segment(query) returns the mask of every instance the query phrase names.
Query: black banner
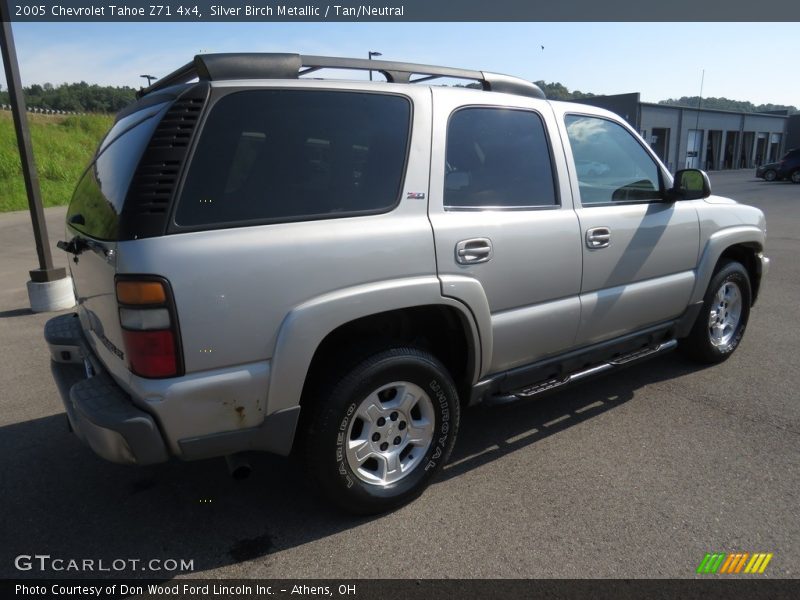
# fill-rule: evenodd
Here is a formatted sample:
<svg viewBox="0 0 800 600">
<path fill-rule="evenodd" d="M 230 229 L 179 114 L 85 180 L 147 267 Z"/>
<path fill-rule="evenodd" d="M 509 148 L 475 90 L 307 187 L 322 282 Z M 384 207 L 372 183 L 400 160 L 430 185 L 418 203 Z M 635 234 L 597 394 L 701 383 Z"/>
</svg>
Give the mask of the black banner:
<svg viewBox="0 0 800 600">
<path fill-rule="evenodd" d="M 555 2 L 548 0 L 380 0 L 374 3 L 345 0 L 307 0 L 294 3 L 281 0 L 177 0 L 70 0 L 41 2 L 37 0 L 7 0 L 12 21 L 53 22 L 81 21 L 86 22 L 121 21 L 146 22 L 282 22 L 323 21 L 346 22 L 498 22 L 525 21 L 535 22 L 572 21 L 639 22 L 647 21 L 686 22 L 781 21 L 800 21 L 800 3 L 795 0 L 767 0 L 756 5 L 744 0 L 732 0 L 725 2 L 682 0 L 562 0 Z"/>
<path fill-rule="evenodd" d="M 355 580 L 239 580 L 179 579 L 168 581 L 126 580 L 2 580 L 0 595 L 4 600 L 14 598 L 124 599 L 159 600 L 167 599 L 188 600 L 224 599 L 265 600 L 325 598 L 371 600 L 503 599 L 553 599 L 606 600 L 679 598 L 683 600 L 762 600 L 776 600 L 800 597 L 800 580 L 765 580 L 748 578 L 677 580 Z"/>
</svg>

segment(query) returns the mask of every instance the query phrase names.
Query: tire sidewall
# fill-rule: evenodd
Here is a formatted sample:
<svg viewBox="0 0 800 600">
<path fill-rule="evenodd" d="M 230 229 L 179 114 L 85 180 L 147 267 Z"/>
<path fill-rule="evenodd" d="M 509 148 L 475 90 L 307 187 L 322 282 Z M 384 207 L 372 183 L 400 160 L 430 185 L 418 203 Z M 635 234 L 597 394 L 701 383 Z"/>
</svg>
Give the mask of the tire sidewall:
<svg viewBox="0 0 800 600">
<path fill-rule="evenodd" d="M 703 338 L 709 353 L 721 359 L 726 358 L 732 354 L 739 345 L 744 335 L 749 319 L 751 299 L 751 289 L 748 274 L 740 263 L 727 263 L 713 278 L 706 296 L 702 313 L 697 325 L 702 327 Z M 737 328 L 729 343 L 723 346 L 717 346 L 711 343 L 708 327 L 708 322 L 713 304 L 717 293 L 723 285 L 730 282 L 734 283 L 738 286 L 742 299 L 742 308 Z"/>
<path fill-rule="evenodd" d="M 382 512 L 409 501 L 421 493 L 446 462 L 453 447 L 459 419 L 459 403 L 454 384 L 442 365 L 433 358 L 422 353 L 392 350 L 371 358 L 357 367 L 336 386 L 324 410 L 326 414 L 315 434 L 319 435 L 316 460 L 321 461 L 320 479 L 329 496 L 346 509 L 358 512 Z M 395 381 L 407 381 L 420 387 L 430 397 L 434 414 L 434 435 L 430 446 L 413 471 L 397 482 L 384 486 L 370 484 L 360 479 L 349 466 L 345 450 L 350 426 L 362 401 L 382 386 Z"/>
<path fill-rule="evenodd" d="M 777 173 L 773 170 L 769 170 L 764 173 L 764 179 L 767 181 L 774 181 L 777 177 Z"/>
</svg>

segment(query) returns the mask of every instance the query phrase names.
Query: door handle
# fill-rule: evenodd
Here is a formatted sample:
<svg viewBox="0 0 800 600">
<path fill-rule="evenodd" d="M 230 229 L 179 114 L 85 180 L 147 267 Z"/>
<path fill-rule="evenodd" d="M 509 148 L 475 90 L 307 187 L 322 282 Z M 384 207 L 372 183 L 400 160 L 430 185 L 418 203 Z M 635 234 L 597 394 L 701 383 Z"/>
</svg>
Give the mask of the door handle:
<svg viewBox="0 0 800 600">
<path fill-rule="evenodd" d="M 586 244 L 588 248 L 597 249 L 608 247 L 610 245 L 611 235 L 609 227 L 597 227 L 586 230 Z"/>
<path fill-rule="evenodd" d="M 474 239 L 463 240 L 457 243 L 456 248 L 456 261 L 461 264 L 473 264 L 487 262 L 493 257 L 492 241 L 487 238 L 472 238 Z"/>
</svg>

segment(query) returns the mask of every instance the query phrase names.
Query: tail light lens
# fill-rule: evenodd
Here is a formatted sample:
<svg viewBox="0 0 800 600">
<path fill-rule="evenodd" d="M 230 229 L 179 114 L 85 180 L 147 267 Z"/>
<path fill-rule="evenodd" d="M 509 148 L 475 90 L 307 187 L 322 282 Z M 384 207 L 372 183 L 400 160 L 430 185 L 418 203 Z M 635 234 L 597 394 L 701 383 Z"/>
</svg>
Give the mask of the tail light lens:
<svg viewBox="0 0 800 600">
<path fill-rule="evenodd" d="M 131 371 L 141 376 L 151 378 L 168 377 L 177 375 L 177 354 L 175 350 L 175 341 L 172 331 L 168 330 L 150 331 L 135 331 L 123 330 L 123 337 Z"/>
<path fill-rule="evenodd" d="M 182 363 L 176 313 L 170 287 L 165 279 L 151 276 L 117 278 L 116 292 L 123 335 L 123 339 L 129 368 L 134 374 L 149 378 L 161 378 L 177 376 L 182 373 Z"/>
</svg>

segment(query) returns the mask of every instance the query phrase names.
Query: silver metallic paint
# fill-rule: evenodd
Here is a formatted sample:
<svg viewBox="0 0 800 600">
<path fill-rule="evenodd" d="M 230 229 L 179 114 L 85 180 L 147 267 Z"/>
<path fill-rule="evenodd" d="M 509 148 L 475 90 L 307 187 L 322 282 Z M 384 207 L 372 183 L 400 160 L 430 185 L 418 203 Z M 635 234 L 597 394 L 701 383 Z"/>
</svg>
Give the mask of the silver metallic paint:
<svg viewBox="0 0 800 600">
<path fill-rule="evenodd" d="M 80 292 L 79 314 L 93 349 L 123 389 L 156 418 L 173 453 L 180 455 L 179 440 L 256 427 L 267 415 L 297 406 L 314 351 L 329 332 L 353 319 L 393 309 L 432 304 L 452 307 L 463 316 L 475 367 L 472 380 L 581 345 L 624 333 L 680 312 L 688 303 L 702 298 L 719 255 L 733 243 L 763 248 L 765 230 L 761 211 L 714 198 L 671 205 L 644 204 L 583 209 L 571 192 L 579 190 L 561 119 L 569 111 L 616 117 L 600 109 L 462 89 L 385 84 L 382 89 L 408 96 L 413 102 L 413 127 L 408 167 L 398 207 L 387 214 L 189 233 L 110 244 L 116 255 L 116 265 L 87 250 L 72 273 Z M 539 112 L 549 133 L 561 207 L 536 210 L 445 211 L 443 205 L 445 137 L 448 116 L 461 106 L 507 106 Z M 137 377 L 98 339 L 98 328 L 116 347 L 123 348 L 113 287 L 114 272 L 159 274 L 171 281 L 178 309 L 187 373 L 183 378 L 154 380 Z M 215 87 L 275 87 L 313 89 L 378 89 L 363 82 L 305 81 L 288 82 L 217 82 Z M 475 265 L 457 265 L 453 249 L 458 241 L 474 237 L 491 238 L 494 254 L 489 262 Z M 611 227 L 612 245 L 593 254 L 584 248 L 583 231 L 595 224 Z M 671 185 L 671 176 L 661 167 L 665 184 Z"/>
</svg>

